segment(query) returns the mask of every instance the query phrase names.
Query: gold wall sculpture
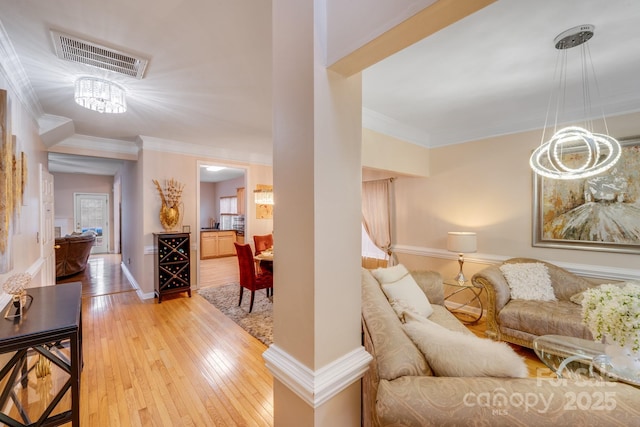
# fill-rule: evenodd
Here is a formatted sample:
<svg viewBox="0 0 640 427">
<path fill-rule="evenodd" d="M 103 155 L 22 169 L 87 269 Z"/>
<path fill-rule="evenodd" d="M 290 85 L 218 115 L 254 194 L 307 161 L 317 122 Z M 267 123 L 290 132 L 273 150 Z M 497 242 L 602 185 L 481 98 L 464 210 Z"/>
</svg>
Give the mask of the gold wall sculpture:
<svg viewBox="0 0 640 427">
<path fill-rule="evenodd" d="M 8 272 L 12 269 L 11 234 L 11 221 L 13 216 L 14 200 L 13 182 L 12 181 L 14 174 L 13 157 L 14 159 L 13 138 L 11 134 L 10 107 L 7 90 L 0 90 L 0 274 Z"/>
<path fill-rule="evenodd" d="M 165 181 L 164 190 L 156 179 L 152 180 L 155 185 L 160 195 L 162 204 L 160 209 L 159 216 L 161 224 L 165 231 L 172 231 L 179 226 L 181 217 L 181 207 L 182 209 L 181 197 L 184 186 L 185 185 L 172 178 Z"/>
</svg>

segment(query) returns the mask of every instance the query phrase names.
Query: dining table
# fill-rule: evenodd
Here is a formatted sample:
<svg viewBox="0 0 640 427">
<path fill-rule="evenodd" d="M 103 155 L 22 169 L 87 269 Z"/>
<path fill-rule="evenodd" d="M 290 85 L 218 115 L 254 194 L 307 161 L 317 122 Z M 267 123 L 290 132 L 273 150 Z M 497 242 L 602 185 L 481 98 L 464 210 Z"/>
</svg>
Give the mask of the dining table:
<svg viewBox="0 0 640 427">
<path fill-rule="evenodd" d="M 254 260 L 256 263 L 256 268 L 260 273 L 263 269 L 272 273 L 273 271 L 273 262 L 274 256 L 273 249 L 268 249 L 263 251 L 259 254 L 254 256 Z"/>
</svg>

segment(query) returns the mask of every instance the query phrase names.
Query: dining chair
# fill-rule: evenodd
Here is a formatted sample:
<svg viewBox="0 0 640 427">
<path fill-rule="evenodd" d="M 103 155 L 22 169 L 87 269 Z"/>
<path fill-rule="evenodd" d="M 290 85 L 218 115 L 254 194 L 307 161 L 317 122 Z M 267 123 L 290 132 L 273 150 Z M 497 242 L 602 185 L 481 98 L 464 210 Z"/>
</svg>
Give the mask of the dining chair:
<svg viewBox="0 0 640 427">
<path fill-rule="evenodd" d="M 264 272 L 256 274 L 252 250 L 250 244 L 240 244 L 234 241 L 238 260 L 239 267 L 240 287 L 239 302 L 238 307 L 242 302 L 243 292 L 246 287 L 251 293 L 249 312 L 251 312 L 254 303 L 255 291 L 265 289 L 268 297 L 273 294 L 273 275 L 268 272 Z"/>
<path fill-rule="evenodd" d="M 253 237 L 254 241 L 255 255 L 258 255 L 264 251 L 273 248 L 273 234 L 268 234 L 266 235 L 254 235 Z M 256 267 L 259 272 L 264 271 L 268 272 L 273 273 L 273 262 L 264 260 L 262 261 L 256 261 Z"/>
<path fill-rule="evenodd" d="M 254 235 L 253 238 L 254 239 L 255 255 L 258 255 L 265 250 L 269 249 L 273 247 L 273 234 L 269 234 L 265 235 Z"/>
</svg>

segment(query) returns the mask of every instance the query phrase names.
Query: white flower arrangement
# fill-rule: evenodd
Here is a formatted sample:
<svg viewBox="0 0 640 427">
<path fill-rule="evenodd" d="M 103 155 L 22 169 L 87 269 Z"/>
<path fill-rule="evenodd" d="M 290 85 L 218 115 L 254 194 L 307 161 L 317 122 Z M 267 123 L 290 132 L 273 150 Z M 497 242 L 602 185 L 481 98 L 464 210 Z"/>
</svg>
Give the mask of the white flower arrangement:
<svg viewBox="0 0 640 427">
<path fill-rule="evenodd" d="M 584 291 L 584 299 L 582 303 L 582 320 L 589 328 L 596 340 L 600 340 L 605 336 L 609 337 L 620 346 L 631 346 L 632 351 L 636 352 L 640 351 L 640 283 L 627 283 L 622 287 L 610 284 L 603 285 Z"/>
</svg>

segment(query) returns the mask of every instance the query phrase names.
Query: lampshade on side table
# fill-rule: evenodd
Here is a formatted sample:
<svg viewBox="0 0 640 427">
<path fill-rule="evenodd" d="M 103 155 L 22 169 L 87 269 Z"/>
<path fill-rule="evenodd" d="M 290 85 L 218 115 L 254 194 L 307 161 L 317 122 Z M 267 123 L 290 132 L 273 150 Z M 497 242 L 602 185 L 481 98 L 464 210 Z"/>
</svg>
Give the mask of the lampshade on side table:
<svg viewBox="0 0 640 427">
<path fill-rule="evenodd" d="M 476 252 L 477 248 L 477 237 L 475 232 L 449 232 L 447 240 L 447 250 L 458 253 L 459 272 L 453 279 L 444 281 L 445 284 L 456 288 L 454 291 L 445 296 L 446 307 L 462 321 L 465 323 L 475 323 L 481 319 L 483 312 L 483 305 L 480 296 L 482 289 L 474 286 L 468 281 L 463 272 L 464 254 Z M 451 301 L 452 297 L 465 292 L 470 293 L 468 299 L 461 301 Z"/>
<path fill-rule="evenodd" d="M 477 251 L 477 237 L 475 232 L 448 232 L 447 247 L 448 251 L 454 252 L 458 253 L 459 272 L 455 279 L 457 281 L 461 284 L 465 283 L 467 280 L 463 273 L 464 253 L 472 253 Z"/>
</svg>

